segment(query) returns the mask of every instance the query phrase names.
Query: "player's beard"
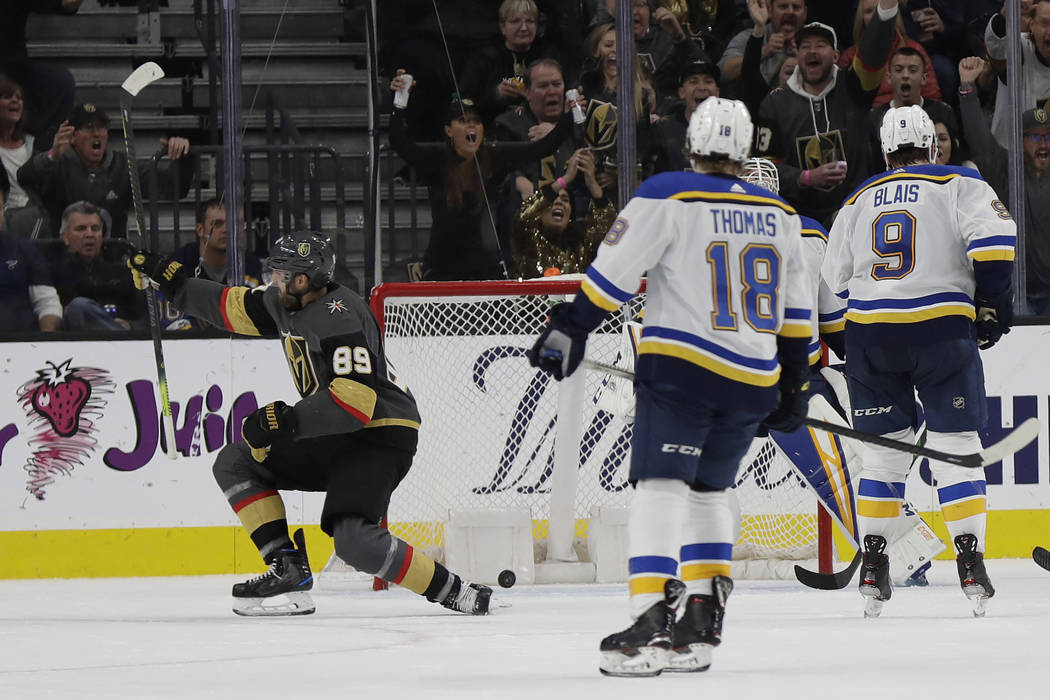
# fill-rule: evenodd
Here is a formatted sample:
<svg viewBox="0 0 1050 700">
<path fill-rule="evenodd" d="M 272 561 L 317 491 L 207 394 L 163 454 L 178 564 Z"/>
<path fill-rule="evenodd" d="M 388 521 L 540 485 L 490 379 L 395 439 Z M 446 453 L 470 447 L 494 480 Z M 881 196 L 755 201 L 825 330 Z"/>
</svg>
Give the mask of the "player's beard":
<svg viewBox="0 0 1050 700">
<path fill-rule="evenodd" d="M 289 311 L 297 311 L 303 309 L 301 295 L 295 295 L 288 292 L 284 289 L 279 289 L 279 301 L 283 308 Z"/>
</svg>

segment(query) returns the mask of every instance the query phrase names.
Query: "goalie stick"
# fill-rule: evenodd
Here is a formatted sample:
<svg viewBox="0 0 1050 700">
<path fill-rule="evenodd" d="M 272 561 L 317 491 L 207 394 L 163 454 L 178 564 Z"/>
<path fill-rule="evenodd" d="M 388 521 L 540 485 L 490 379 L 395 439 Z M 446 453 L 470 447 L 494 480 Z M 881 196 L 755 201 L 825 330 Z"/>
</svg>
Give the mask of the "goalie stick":
<svg viewBox="0 0 1050 700">
<path fill-rule="evenodd" d="M 164 76 L 163 70 L 155 62 L 146 62 L 135 69 L 121 85 L 120 106 L 123 136 L 127 159 L 132 200 L 141 246 L 147 249 L 145 208 L 143 202 L 131 121 L 131 107 L 133 99 L 141 90 Z M 161 331 L 159 305 L 153 288 L 147 283 L 143 289 L 146 299 L 157 373 L 160 398 L 161 415 L 168 458 L 175 459 L 177 454 L 174 425 L 168 390 L 165 365 L 161 341 Z"/>
<path fill-rule="evenodd" d="M 1027 445 L 1038 436 L 1040 426 L 1037 418 L 1030 417 L 999 441 L 975 453 L 962 455 L 944 452 L 919 445 L 898 441 L 879 435 L 868 433 L 825 421 L 808 417 L 802 420 L 804 425 L 852 439 L 959 466 L 973 468 L 981 468 L 989 466 L 1018 451 Z M 634 372 L 588 359 L 584 359 L 581 364 L 589 368 L 630 379 L 634 379 Z"/>
<path fill-rule="evenodd" d="M 1050 572 L 1050 552 L 1045 548 L 1036 546 L 1033 550 L 1032 557 L 1036 564 Z"/>
</svg>

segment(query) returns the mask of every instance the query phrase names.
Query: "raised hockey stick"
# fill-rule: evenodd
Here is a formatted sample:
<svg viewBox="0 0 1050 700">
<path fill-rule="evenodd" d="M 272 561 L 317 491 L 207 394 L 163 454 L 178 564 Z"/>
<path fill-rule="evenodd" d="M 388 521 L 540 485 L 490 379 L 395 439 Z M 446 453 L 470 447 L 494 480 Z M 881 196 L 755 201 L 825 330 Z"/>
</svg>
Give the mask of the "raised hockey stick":
<svg viewBox="0 0 1050 700">
<path fill-rule="evenodd" d="M 978 452 L 970 454 L 959 454 L 949 453 L 860 431 L 833 423 L 808 417 L 802 420 L 804 425 L 863 442 L 873 444 L 911 454 L 964 467 L 981 468 L 994 464 L 1023 448 L 1039 435 L 1039 420 L 1034 417 L 1028 419 L 1018 426 L 1001 440 Z M 581 364 L 590 368 L 630 379 L 634 377 L 633 372 L 585 358 Z"/>
<path fill-rule="evenodd" d="M 1045 548 L 1036 546 L 1033 550 L 1032 557 L 1036 564 L 1050 572 L 1050 552 Z"/>
<path fill-rule="evenodd" d="M 146 62 L 135 69 L 121 85 L 120 106 L 123 135 L 127 159 L 132 200 L 141 246 L 147 248 L 145 209 L 143 202 L 131 121 L 131 107 L 133 99 L 141 90 L 164 76 L 163 70 L 155 62 Z M 162 349 L 159 305 L 153 288 L 147 284 L 144 291 L 146 299 L 157 372 L 161 406 L 161 416 L 166 444 L 166 455 L 174 460 L 177 455 L 174 425 L 169 397 L 164 358 Z"/>
</svg>

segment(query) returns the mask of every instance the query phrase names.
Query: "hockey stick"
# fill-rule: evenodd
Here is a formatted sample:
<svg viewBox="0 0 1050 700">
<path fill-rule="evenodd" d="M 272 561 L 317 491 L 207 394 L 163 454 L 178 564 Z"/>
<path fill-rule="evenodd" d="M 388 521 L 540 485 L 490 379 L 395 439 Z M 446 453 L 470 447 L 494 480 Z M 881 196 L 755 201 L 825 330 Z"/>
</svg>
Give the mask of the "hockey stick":
<svg viewBox="0 0 1050 700">
<path fill-rule="evenodd" d="M 1032 557 L 1036 564 L 1050 572 L 1050 552 L 1045 548 L 1036 546 L 1033 550 Z"/>
<path fill-rule="evenodd" d="M 853 559 L 846 569 L 828 574 L 810 571 L 798 565 L 793 566 L 797 580 L 808 587 L 823 590 L 837 590 L 849 585 L 861 563 L 863 558 L 862 551 L 857 551 Z"/>
<path fill-rule="evenodd" d="M 133 98 L 144 88 L 164 76 L 163 70 L 155 62 L 146 62 L 135 69 L 121 85 L 120 106 L 123 135 L 127 159 L 132 200 L 140 241 L 143 248 L 147 248 L 145 210 L 142 196 L 131 122 L 131 107 Z M 174 424 L 169 397 L 164 358 L 162 349 L 159 305 L 154 290 L 147 283 L 144 290 L 146 299 L 157 372 L 161 406 L 161 415 L 166 443 L 166 453 L 171 460 L 177 457 Z"/>
<path fill-rule="evenodd" d="M 989 466 L 1018 451 L 1027 445 L 1038 436 L 1040 427 L 1037 417 L 1029 418 L 999 441 L 975 453 L 969 454 L 953 454 L 868 433 L 825 421 L 807 417 L 801 422 L 805 425 L 852 439 L 959 466 L 973 468 L 981 468 Z M 584 358 L 581 364 L 590 368 L 626 378 L 634 379 L 633 372 Z"/>
</svg>

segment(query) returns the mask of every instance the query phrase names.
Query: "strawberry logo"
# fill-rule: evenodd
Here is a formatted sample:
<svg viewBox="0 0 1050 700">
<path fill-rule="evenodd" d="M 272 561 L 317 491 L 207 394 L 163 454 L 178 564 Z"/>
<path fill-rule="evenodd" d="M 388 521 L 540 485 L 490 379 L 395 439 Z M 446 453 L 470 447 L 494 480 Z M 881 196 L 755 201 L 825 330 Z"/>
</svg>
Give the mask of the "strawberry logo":
<svg viewBox="0 0 1050 700">
<path fill-rule="evenodd" d="M 31 404 L 35 412 L 46 419 L 57 434 L 63 437 L 69 437 L 77 433 L 81 414 L 91 394 L 91 385 L 84 379 L 74 374 L 75 370 L 70 368 L 71 358 L 58 366 L 46 360 L 47 367 L 38 371 L 37 385 L 31 392 Z"/>
</svg>

